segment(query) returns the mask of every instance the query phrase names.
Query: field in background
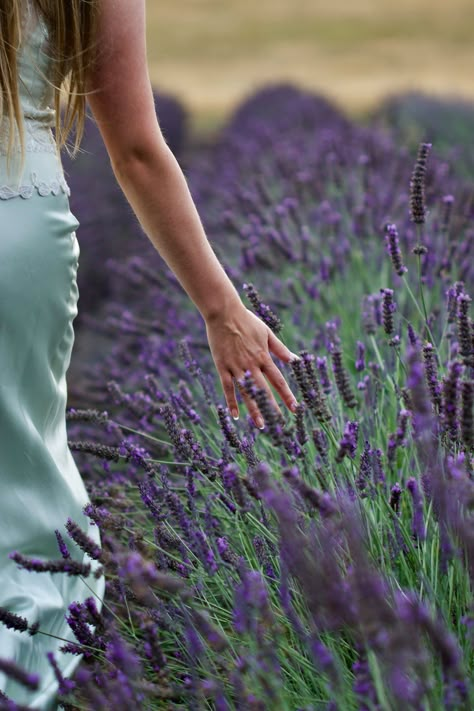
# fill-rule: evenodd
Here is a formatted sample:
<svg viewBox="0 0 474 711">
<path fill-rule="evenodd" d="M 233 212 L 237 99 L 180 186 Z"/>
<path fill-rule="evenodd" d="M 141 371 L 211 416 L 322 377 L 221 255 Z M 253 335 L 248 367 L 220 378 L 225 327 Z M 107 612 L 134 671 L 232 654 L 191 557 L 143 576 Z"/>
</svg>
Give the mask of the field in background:
<svg viewBox="0 0 474 711">
<path fill-rule="evenodd" d="M 153 84 L 159 89 L 174 92 L 192 112 L 195 126 L 204 127 L 216 123 L 247 94 L 257 87 L 272 80 L 291 80 L 301 86 L 322 92 L 353 115 L 364 113 L 389 93 L 410 89 L 420 89 L 436 94 L 463 95 L 474 99 L 474 46 L 472 29 L 474 25 L 474 3 L 469 0 L 374 0 L 181 0 L 147 0 L 149 65 Z"/>
</svg>

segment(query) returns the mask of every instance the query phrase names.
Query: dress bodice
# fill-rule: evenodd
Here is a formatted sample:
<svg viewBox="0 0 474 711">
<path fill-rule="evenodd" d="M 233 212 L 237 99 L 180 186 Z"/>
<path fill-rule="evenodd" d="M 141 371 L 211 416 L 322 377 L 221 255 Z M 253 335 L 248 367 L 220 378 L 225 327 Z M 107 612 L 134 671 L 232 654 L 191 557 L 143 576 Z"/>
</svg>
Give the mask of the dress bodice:
<svg viewBox="0 0 474 711">
<path fill-rule="evenodd" d="M 68 189 L 63 177 L 61 164 L 53 134 L 51 130 L 55 123 L 54 96 L 51 75 L 52 60 L 48 51 L 49 34 L 46 22 L 37 9 L 34 0 L 23 0 L 21 46 L 17 56 L 19 98 L 24 122 L 26 160 L 22 171 L 19 170 L 20 147 L 16 125 L 12 170 L 7 174 L 6 157 L 10 127 L 8 119 L 4 118 L 0 126 L 0 199 L 7 199 L 11 197 L 30 197 L 36 191 L 41 195 L 55 194 L 61 190 L 68 193 Z"/>
</svg>

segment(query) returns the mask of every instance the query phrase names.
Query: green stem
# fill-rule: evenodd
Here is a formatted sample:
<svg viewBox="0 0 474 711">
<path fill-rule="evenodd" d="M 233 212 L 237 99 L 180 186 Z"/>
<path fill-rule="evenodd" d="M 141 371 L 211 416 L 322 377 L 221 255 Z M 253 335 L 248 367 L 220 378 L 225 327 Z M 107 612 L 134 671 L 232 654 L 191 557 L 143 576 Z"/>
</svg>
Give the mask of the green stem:
<svg viewBox="0 0 474 711">
<path fill-rule="evenodd" d="M 426 316 L 421 309 L 418 302 L 411 289 L 408 283 L 406 276 L 404 275 L 402 278 L 408 293 L 410 296 L 419 313 L 425 322 L 426 328 L 430 338 L 431 343 L 435 349 L 439 358 L 438 350 L 436 346 L 434 337 L 427 322 Z"/>
<path fill-rule="evenodd" d="M 153 440 L 153 441 L 168 447 L 172 447 L 172 443 L 162 440 L 142 431 L 137 430 L 133 428 L 123 425 L 115 421 L 111 421 L 115 424 L 118 425 L 121 429 L 129 431 L 139 435 L 147 439 Z"/>
<path fill-rule="evenodd" d="M 399 348 L 395 348 L 395 352 L 398 360 L 406 376 L 407 374 L 407 370 L 405 365 L 402 359 L 401 360 L 400 350 Z"/>
<path fill-rule="evenodd" d="M 391 376 L 387 371 L 378 348 L 377 344 L 373 335 L 371 335 L 370 338 L 376 357 L 381 369 L 386 375 L 392 386 L 394 392 L 397 393 L 397 388 Z"/>
<path fill-rule="evenodd" d="M 428 319 L 422 283 L 421 255 L 419 249 L 421 247 L 422 229 L 421 225 L 417 224 L 416 226 L 417 236 L 417 241 L 418 255 L 417 253 L 418 261 L 418 281 L 420 298 L 422 303 L 425 322 L 428 329 Z"/>
</svg>

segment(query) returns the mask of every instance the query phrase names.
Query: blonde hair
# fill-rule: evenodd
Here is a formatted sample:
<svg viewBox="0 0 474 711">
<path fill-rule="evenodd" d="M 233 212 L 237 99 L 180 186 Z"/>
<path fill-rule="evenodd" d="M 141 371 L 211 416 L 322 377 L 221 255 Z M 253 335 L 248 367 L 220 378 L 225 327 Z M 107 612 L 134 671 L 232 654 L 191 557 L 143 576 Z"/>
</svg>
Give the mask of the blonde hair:
<svg viewBox="0 0 474 711">
<path fill-rule="evenodd" d="M 87 67 L 92 64 L 95 49 L 98 9 L 99 0 L 34 0 L 37 9 L 43 17 L 48 27 L 50 43 L 49 52 L 52 60 L 52 73 L 51 80 L 54 87 L 54 107 L 56 111 L 55 127 L 56 141 L 59 149 L 65 146 L 70 133 L 75 127 L 74 155 L 79 148 L 84 129 L 86 110 L 85 88 Z M 17 65 L 17 52 L 21 45 L 21 10 L 22 0 L 1 0 L 0 9 L 0 127 L 4 120 L 8 120 L 10 125 L 18 128 L 22 157 L 24 150 L 24 133 L 18 86 Z M 8 149 L 9 158 L 13 147 L 14 132 L 10 130 Z M 61 97 L 65 92 L 66 98 L 63 112 L 61 115 Z"/>
</svg>

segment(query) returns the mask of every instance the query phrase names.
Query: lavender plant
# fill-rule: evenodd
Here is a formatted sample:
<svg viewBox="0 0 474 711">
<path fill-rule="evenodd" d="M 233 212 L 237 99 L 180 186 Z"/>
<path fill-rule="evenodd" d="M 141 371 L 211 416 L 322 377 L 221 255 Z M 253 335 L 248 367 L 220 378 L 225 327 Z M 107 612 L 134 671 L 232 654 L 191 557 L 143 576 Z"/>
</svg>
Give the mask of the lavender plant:
<svg viewBox="0 0 474 711">
<path fill-rule="evenodd" d="M 206 344 L 204 326 L 173 275 L 145 243 L 140 255 L 108 261 L 111 291 L 105 319 L 86 324 L 110 342 L 100 362 L 82 364 L 88 406 L 68 409 L 69 442 L 94 502 L 84 511 L 102 531 L 101 551 L 69 520 L 58 534 L 58 560 L 47 563 L 15 558 L 35 575 L 50 566 L 88 579 L 87 570 L 72 570 L 66 536 L 99 562 L 107 583 L 103 611 L 99 616 L 92 596 L 83 606 L 71 601 L 68 620 L 77 640 L 66 653 L 84 655 L 74 679 L 59 682 L 63 708 L 226 709 L 430 709 L 472 709 L 474 532 L 473 523 L 473 328 L 468 285 L 473 283 L 473 212 L 468 187 L 433 150 L 424 165 L 384 133 L 350 123 L 325 101 L 285 85 L 255 95 L 232 118 L 214 143 L 189 166 L 189 181 L 208 234 L 233 281 L 261 317 L 268 318 L 300 360 L 281 367 L 300 401 L 296 414 L 277 418 L 249 377 L 242 384 L 267 414 L 265 429 L 258 430 L 247 415 L 234 422 L 226 410 Z M 0 620 L 28 634 L 43 632 L 1 610 Z"/>
</svg>

